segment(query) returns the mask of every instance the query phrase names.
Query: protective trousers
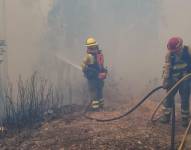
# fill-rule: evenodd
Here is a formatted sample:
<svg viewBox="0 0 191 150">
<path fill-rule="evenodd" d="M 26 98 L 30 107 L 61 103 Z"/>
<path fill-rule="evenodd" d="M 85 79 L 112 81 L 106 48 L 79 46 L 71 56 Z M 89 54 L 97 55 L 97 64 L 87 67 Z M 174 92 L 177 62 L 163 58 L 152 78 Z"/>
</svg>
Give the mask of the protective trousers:
<svg viewBox="0 0 191 150">
<path fill-rule="evenodd" d="M 172 108 L 173 102 L 175 98 L 176 92 L 177 94 L 178 90 L 181 98 L 181 109 L 182 117 L 184 118 L 188 118 L 189 116 L 189 106 L 190 90 L 190 84 L 189 80 L 185 80 L 167 97 L 165 102 L 164 103 L 165 112 L 166 114 L 170 113 Z M 169 88 L 166 90 L 168 91 L 171 89 Z"/>
<path fill-rule="evenodd" d="M 92 108 L 96 109 L 102 106 L 103 104 L 103 91 L 104 81 L 97 78 L 98 79 L 94 79 L 88 80 L 88 81 L 90 96 L 92 103 Z"/>
</svg>

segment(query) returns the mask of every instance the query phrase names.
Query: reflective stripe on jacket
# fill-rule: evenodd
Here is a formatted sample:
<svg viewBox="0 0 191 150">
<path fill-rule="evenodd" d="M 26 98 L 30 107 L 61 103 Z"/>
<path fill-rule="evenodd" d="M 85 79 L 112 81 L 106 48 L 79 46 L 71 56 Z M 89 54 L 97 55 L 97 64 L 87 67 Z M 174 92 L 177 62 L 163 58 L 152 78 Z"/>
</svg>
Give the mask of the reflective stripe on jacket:
<svg viewBox="0 0 191 150">
<path fill-rule="evenodd" d="M 163 68 L 163 79 L 165 80 L 169 80 L 171 78 L 178 78 L 187 73 L 190 72 L 191 68 L 191 53 L 190 49 L 186 46 L 185 45 L 180 54 L 171 53 L 169 52 L 166 56 L 165 62 L 165 66 Z"/>
</svg>

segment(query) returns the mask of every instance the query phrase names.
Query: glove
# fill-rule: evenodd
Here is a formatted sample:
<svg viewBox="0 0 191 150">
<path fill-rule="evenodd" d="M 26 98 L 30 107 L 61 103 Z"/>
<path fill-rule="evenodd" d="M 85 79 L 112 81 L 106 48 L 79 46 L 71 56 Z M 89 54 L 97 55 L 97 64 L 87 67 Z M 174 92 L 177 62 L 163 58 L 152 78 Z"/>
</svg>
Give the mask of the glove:
<svg viewBox="0 0 191 150">
<path fill-rule="evenodd" d="M 107 73 L 105 72 L 101 72 L 103 73 L 99 73 L 98 78 L 102 80 L 106 79 L 107 75 Z"/>
<path fill-rule="evenodd" d="M 163 84 L 163 89 L 168 89 L 172 86 L 172 82 L 168 81 L 164 81 Z"/>
</svg>

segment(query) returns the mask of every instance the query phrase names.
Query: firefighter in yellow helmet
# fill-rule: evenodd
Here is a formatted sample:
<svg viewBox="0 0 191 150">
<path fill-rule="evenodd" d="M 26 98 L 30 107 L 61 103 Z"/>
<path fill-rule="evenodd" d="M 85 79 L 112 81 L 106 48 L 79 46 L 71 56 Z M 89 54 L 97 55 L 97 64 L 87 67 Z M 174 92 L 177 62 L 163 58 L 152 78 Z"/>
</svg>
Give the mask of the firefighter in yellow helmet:
<svg viewBox="0 0 191 150">
<path fill-rule="evenodd" d="M 98 110 L 98 109 L 103 107 L 103 93 L 104 79 L 106 79 L 107 74 L 107 70 L 104 66 L 104 57 L 100 49 L 99 48 L 98 44 L 94 38 L 88 38 L 85 45 L 87 49 L 86 55 L 81 66 L 82 66 L 82 70 L 84 74 L 84 75 L 88 81 L 89 88 L 91 100 L 91 108 L 94 110 Z"/>
<path fill-rule="evenodd" d="M 163 74 L 163 86 L 167 91 L 172 88 L 173 85 L 184 76 L 189 73 L 191 73 L 191 51 L 189 47 L 184 45 L 183 46 L 183 41 L 181 38 L 177 37 L 172 37 L 168 42 L 167 46 L 168 52 L 166 56 L 166 59 Z M 160 120 L 163 123 L 169 123 L 171 114 L 172 107 L 175 95 L 179 90 L 179 92 L 181 99 L 181 106 L 182 122 L 182 126 L 186 127 L 188 125 L 189 121 L 189 116 L 190 114 L 189 107 L 190 87 L 190 79 L 186 80 L 178 87 L 173 91 L 171 95 L 168 96 L 164 104 L 164 113 Z"/>
</svg>

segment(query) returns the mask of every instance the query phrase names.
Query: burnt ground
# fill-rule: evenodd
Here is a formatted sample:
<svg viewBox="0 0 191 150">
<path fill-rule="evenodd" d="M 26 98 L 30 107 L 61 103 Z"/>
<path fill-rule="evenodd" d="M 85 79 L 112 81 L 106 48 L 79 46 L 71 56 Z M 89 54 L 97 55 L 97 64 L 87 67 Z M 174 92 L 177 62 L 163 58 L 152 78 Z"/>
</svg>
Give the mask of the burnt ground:
<svg viewBox="0 0 191 150">
<path fill-rule="evenodd" d="M 126 117 L 120 120 L 111 122 L 101 123 L 94 121 L 88 120 L 81 116 L 79 111 L 71 115 L 62 115 L 62 114 L 58 117 L 50 119 L 38 126 L 33 128 L 20 131 L 20 133 L 10 133 L 0 140 L 0 149 L 3 150 L 91 150 L 148 150 L 162 150 L 169 149 L 170 143 L 170 129 L 169 125 L 164 125 L 157 123 L 154 125 L 149 122 L 150 117 L 154 107 L 156 104 L 153 102 L 148 102 L 140 107 L 137 111 Z M 89 116 L 100 118 L 107 118 L 117 116 L 121 113 L 125 112 L 128 107 L 124 105 L 112 110 L 108 108 L 101 112 L 89 112 Z M 178 145 L 184 132 L 184 128 L 181 127 L 180 122 L 180 117 L 177 117 L 177 128 L 176 145 Z"/>
</svg>

